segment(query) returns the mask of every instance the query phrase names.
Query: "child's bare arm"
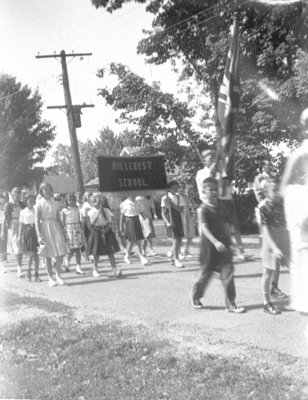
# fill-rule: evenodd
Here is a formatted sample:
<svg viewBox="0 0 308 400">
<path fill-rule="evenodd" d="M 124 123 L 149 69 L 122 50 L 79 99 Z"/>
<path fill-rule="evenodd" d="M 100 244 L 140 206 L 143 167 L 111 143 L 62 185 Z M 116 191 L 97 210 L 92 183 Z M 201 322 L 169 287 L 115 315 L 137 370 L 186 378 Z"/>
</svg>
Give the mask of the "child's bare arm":
<svg viewBox="0 0 308 400">
<path fill-rule="evenodd" d="M 166 225 L 167 226 L 171 226 L 171 224 L 169 220 L 168 219 L 167 215 L 167 211 L 166 207 L 162 207 L 162 213 L 161 211 L 162 217 Z"/>
</svg>

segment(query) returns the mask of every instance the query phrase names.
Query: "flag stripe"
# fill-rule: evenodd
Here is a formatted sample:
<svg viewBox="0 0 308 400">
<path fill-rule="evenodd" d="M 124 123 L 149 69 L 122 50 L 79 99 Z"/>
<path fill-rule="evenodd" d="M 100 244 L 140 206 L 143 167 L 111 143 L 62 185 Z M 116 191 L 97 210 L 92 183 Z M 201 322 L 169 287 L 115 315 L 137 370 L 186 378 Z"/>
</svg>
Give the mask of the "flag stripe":
<svg viewBox="0 0 308 400">
<path fill-rule="evenodd" d="M 240 94 L 238 73 L 239 53 L 238 28 L 238 23 L 235 18 L 231 30 L 231 38 L 226 63 L 225 72 L 218 96 L 217 113 L 217 118 L 219 127 L 218 142 L 218 154 L 217 158 L 219 171 L 223 177 L 227 177 L 232 180 L 233 174 L 232 168 L 234 153 L 234 128 L 233 124 L 234 116 L 239 104 L 239 92 Z"/>
</svg>

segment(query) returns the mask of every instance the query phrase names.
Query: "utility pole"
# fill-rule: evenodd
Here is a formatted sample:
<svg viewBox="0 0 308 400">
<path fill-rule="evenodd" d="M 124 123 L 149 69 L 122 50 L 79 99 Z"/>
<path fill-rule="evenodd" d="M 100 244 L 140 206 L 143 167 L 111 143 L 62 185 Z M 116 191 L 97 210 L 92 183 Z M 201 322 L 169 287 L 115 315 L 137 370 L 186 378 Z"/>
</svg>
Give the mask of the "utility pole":
<svg viewBox="0 0 308 400">
<path fill-rule="evenodd" d="M 84 186 L 81 168 L 81 166 L 76 129 L 76 128 L 81 126 L 80 117 L 81 108 L 90 107 L 94 107 L 94 105 L 89 105 L 85 104 L 79 105 L 73 105 L 72 102 L 69 84 L 68 69 L 67 71 L 66 57 L 74 57 L 78 56 L 82 57 L 87 56 L 91 56 L 93 53 L 78 53 L 66 54 L 63 49 L 60 54 L 46 55 L 37 55 L 36 58 L 61 58 L 62 75 L 64 94 L 65 101 L 65 105 L 61 106 L 50 106 L 46 108 L 51 109 L 60 109 L 65 108 L 66 110 L 69 130 L 74 167 L 77 179 L 77 190 L 80 192 L 84 192 Z"/>
</svg>

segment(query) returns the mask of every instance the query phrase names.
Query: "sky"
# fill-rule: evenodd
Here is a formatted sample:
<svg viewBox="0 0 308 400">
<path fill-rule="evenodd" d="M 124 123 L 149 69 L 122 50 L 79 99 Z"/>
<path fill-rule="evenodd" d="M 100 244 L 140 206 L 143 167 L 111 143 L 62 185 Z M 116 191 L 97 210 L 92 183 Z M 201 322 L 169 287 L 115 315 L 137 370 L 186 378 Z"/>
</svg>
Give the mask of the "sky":
<svg viewBox="0 0 308 400">
<path fill-rule="evenodd" d="M 142 76 L 149 82 L 161 81 L 163 90 L 174 92 L 176 85 L 176 77 L 172 72 L 170 66 L 152 66 L 145 63 L 144 57 L 136 54 L 137 43 L 144 37 L 142 29 L 151 29 L 152 14 L 146 13 L 143 6 L 132 2 L 113 14 L 108 13 L 103 9 L 96 9 L 89 0 L 0 0 L 0 46 L 2 54 L 0 72 L 15 76 L 17 80 L 34 89 L 38 88 L 44 102 L 43 117 L 51 121 L 56 127 L 57 135 L 52 149 L 47 160 L 58 143 L 69 144 L 69 135 L 65 110 L 48 110 L 46 106 L 64 105 L 63 87 L 60 82 L 61 70 L 60 58 L 35 59 L 35 55 L 59 54 L 62 49 L 67 53 L 93 53 L 88 57 L 73 57 L 67 59 L 70 86 L 73 104 L 94 104 L 95 108 L 83 108 L 82 113 L 82 127 L 77 129 L 78 140 L 96 139 L 99 129 L 108 126 L 117 132 L 122 130 L 115 121 L 117 115 L 104 102 L 103 98 L 97 96 L 97 90 L 105 85 L 96 75 L 98 69 L 107 66 L 111 62 L 119 62 L 128 66 L 135 72 Z"/>
</svg>

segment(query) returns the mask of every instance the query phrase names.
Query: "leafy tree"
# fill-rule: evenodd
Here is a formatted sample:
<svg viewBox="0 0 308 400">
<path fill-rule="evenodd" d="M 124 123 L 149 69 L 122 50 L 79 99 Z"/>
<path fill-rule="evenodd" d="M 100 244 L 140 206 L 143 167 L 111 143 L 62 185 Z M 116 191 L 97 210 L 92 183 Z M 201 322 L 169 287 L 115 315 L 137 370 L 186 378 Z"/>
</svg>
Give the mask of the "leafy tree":
<svg viewBox="0 0 308 400">
<path fill-rule="evenodd" d="M 114 110 L 121 111 L 119 119 L 122 123 L 129 124 L 134 127 L 136 145 L 143 147 L 143 153 L 155 154 L 162 153 L 166 154 L 167 169 L 172 170 L 176 164 L 183 163 L 187 160 L 191 161 L 191 157 L 198 157 L 196 142 L 200 140 L 199 133 L 194 131 L 190 119 L 194 114 L 187 104 L 176 99 L 174 95 L 162 92 L 160 88 L 159 83 L 155 82 L 151 85 L 147 83 L 144 79 L 134 73 L 127 67 L 121 64 L 111 63 L 109 72 L 117 77 L 118 83 L 112 88 L 105 87 L 99 90 L 99 95 L 103 96 L 108 104 L 113 107 Z M 187 143 L 194 147 L 195 153 L 187 152 Z M 102 68 L 98 74 L 102 79 L 105 75 L 106 71 Z"/>
<path fill-rule="evenodd" d="M 224 70 L 228 42 L 229 30 L 233 17 L 237 13 L 240 26 L 240 34 L 242 55 L 240 68 L 242 87 L 241 106 L 238 114 L 236 135 L 238 152 L 237 177 L 240 183 L 251 179 L 262 156 L 270 152 L 270 148 L 284 140 L 292 147 L 297 140 L 298 117 L 306 102 L 306 94 L 308 86 L 306 65 L 307 59 L 307 45 L 306 34 L 308 26 L 308 4 L 304 1 L 278 6 L 254 2 L 238 1 L 237 10 L 234 2 L 210 0 L 135 0 L 135 2 L 145 4 L 147 11 L 153 14 L 152 31 L 145 32 L 146 36 L 138 45 L 138 52 L 145 55 L 149 63 L 160 64 L 170 61 L 176 65 L 180 62 L 184 67 L 181 74 L 181 80 L 193 76 L 204 83 L 207 91 L 211 97 L 214 111 L 217 103 L 217 96 Z M 118 9 L 128 0 L 91 0 L 96 7 L 105 7 L 110 13 Z"/>
<path fill-rule="evenodd" d="M 37 174 L 37 170 L 34 169 L 34 165 L 43 161 L 47 151 L 50 147 L 55 135 L 55 131 L 50 122 L 42 119 L 42 102 L 41 97 L 36 90 L 33 94 L 29 87 L 17 81 L 16 78 L 5 74 L 0 75 L 0 188 L 6 190 L 10 190 L 13 186 L 18 185 L 24 186 L 33 182 Z"/>
<path fill-rule="evenodd" d="M 124 146 L 135 146 L 136 142 L 133 138 L 133 133 L 125 129 L 120 135 L 116 135 L 109 127 L 105 127 L 100 130 L 97 138 L 93 142 L 89 139 L 85 142 L 78 142 L 83 177 L 85 184 L 98 176 L 98 172 L 97 155 L 118 156 Z M 73 160 L 71 150 L 71 146 L 69 145 L 58 144 L 54 152 L 53 153 L 54 165 L 49 168 L 48 172 L 52 174 L 64 174 L 70 176 L 74 176 L 75 174 L 73 166 Z"/>
</svg>

